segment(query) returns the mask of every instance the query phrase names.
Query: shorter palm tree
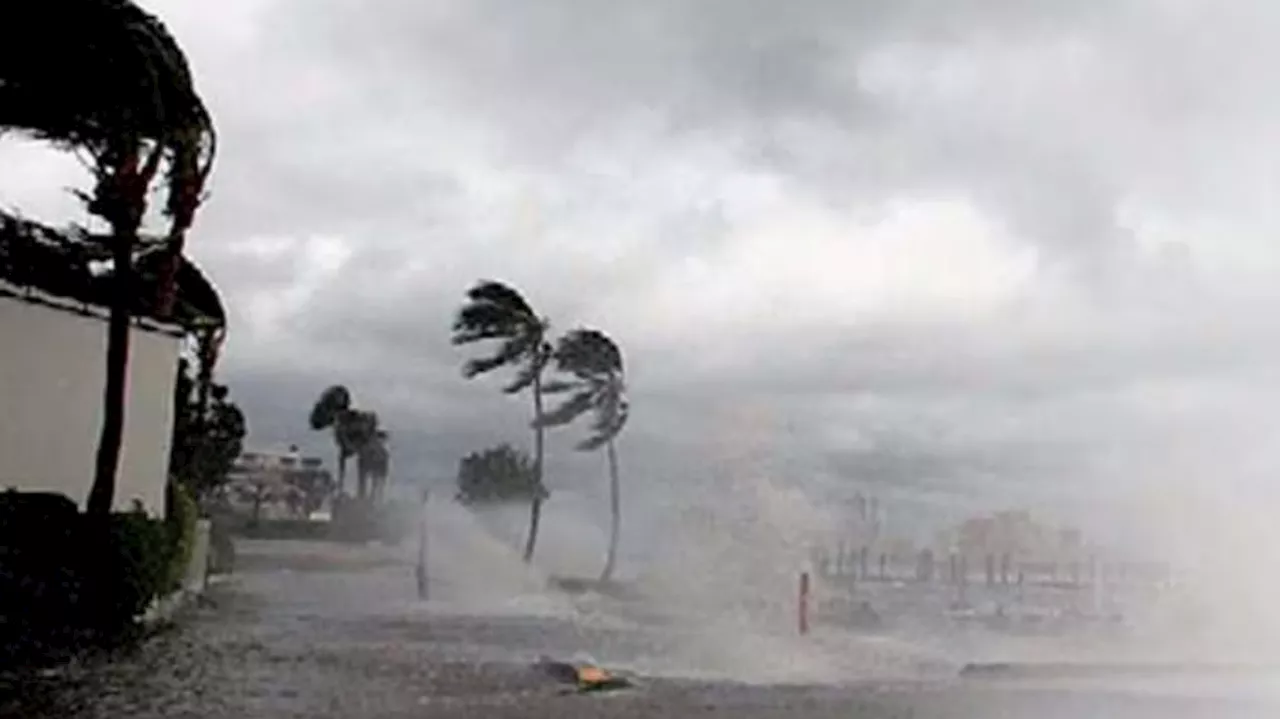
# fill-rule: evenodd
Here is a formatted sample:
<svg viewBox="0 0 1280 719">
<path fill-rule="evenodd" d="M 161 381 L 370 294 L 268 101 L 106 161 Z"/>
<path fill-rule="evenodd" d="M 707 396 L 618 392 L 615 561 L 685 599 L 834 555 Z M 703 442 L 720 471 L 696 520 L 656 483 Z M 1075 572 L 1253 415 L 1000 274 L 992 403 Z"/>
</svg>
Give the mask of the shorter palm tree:
<svg viewBox="0 0 1280 719">
<path fill-rule="evenodd" d="M 333 385 L 323 392 L 310 413 L 309 424 L 316 431 L 331 428 L 335 445 L 338 450 L 338 473 L 336 491 L 341 496 L 345 487 L 345 475 L 347 460 L 358 455 L 365 446 L 377 440 L 379 430 L 377 413 L 357 410 L 353 406 L 351 393 L 344 385 Z M 363 497 L 365 490 L 365 482 L 359 484 L 359 495 Z"/>
<path fill-rule="evenodd" d="M 616 344 L 601 331 L 589 329 L 577 329 L 558 340 L 554 355 L 557 370 L 570 379 L 547 383 L 543 390 L 549 393 L 565 393 L 569 395 L 562 403 L 545 414 L 538 423 L 543 427 L 566 426 L 588 411 L 594 415 L 589 436 L 576 446 L 581 451 L 594 451 L 604 446 L 607 454 L 610 483 L 611 528 L 606 562 L 601 577 L 603 582 L 611 579 L 616 566 L 621 521 L 620 492 L 616 439 L 627 421 L 629 413 L 622 356 Z"/>
<path fill-rule="evenodd" d="M 358 496 L 364 497 L 367 490 L 369 498 L 376 503 L 382 501 L 389 470 L 390 455 L 387 445 L 388 433 L 377 428 L 377 414 L 367 413 L 367 417 L 373 421 L 372 436 L 363 443 L 357 453 Z"/>
</svg>

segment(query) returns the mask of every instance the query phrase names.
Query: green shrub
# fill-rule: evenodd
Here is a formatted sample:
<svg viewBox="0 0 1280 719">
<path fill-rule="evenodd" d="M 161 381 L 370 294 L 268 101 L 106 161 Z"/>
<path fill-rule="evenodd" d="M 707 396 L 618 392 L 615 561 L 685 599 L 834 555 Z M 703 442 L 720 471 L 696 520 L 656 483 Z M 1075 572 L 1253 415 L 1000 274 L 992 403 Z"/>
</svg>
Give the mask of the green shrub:
<svg viewBox="0 0 1280 719">
<path fill-rule="evenodd" d="M 131 634 L 137 620 L 157 597 L 169 592 L 181 581 L 193 547 L 196 518 L 195 505 L 184 491 L 175 493 L 167 521 L 150 518 L 140 510 L 101 517 L 80 514 L 75 503 L 63 496 L 43 493 L 0 492 L 0 666 L 14 662 L 60 658 L 88 642 L 111 643 Z"/>
<path fill-rule="evenodd" d="M 150 518 L 144 512 L 135 511 L 101 517 L 83 516 L 83 574 L 87 591 L 86 602 L 92 630 L 107 635 L 114 635 L 129 629 L 156 597 L 164 593 L 173 555 L 168 530 L 163 521 Z"/>
<path fill-rule="evenodd" d="M 80 519 L 78 508 L 72 500 L 58 494 L 6 492 L 0 493 L 0 664 L 10 663 L 14 657 L 26 654 L 50 655 L 56 646 L 73 644 L 77 637 L 67 618 L 77 616 L 84 592 L 76 558 L 78 549 L 76 533 Z"/>
</svg>

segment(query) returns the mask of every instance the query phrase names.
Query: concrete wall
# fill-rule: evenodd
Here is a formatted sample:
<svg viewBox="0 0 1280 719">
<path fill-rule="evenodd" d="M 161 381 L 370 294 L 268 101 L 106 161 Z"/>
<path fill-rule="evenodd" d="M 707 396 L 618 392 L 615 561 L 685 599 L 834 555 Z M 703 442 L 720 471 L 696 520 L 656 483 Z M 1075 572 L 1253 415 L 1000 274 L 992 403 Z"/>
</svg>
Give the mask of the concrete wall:
<svg viewBox="0 0 1280 719">
<path fill-rule="evenodd" d="M 91 483 L 100 429 L 103 386 L 105 378 L 106 322 L 100 315 L 83 316 L 72 311 L 0 294 L 0 489 L 61 492 L 85 507 Z M 136 498 L 154 515 L 162 515 L 173 418 L 172 398 L 181 339 L 162 332 L 137 328 L 133 329 L 124 439 L 114 503 L 118 509 L 128 509 Z"/>
</svg>

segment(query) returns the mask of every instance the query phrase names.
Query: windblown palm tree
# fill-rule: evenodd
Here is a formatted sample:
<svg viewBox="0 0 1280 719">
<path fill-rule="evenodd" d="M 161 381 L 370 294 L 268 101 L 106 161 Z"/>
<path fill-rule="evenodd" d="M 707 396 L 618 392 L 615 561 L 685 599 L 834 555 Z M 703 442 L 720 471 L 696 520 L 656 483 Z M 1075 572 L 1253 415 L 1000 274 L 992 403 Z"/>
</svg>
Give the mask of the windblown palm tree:
<svg viewBox="0 0 1280 719">
<path fill-rule="evenodd" d="M 355 420 L 360 413 L 353 408 L 350 391 L 343 385 L 334 385 L 324 391 L 313 407 L 309 417 L 309 425 L 314 430 L 331 429 L 338 456 L 337 494 L 340 495 L 344 492 L 346 463 L 349 458 L 356 454 L 360 446 L 360 436 Z"/>
<path fill-rule="evenodd" d="M 616 344 L 606 335 L 598 330 L 578 329 L 567 334 L 556 344 L 555 357 L 557 370 L 572 378 L 548 383 L 545 389 L 548 393 L 571 393 L 562 403 L 544 415 L 539 424 L 546 427 L 567 425 L 589 411 L 593 414 L 589 436 L 576 446 L 580 451 L 593 451 L 602 447 L 606 449 L 610 481 L 611 528 L 606 563 L 601 576 L 602 581 L 611 580 L 616 564 L 621 519 L 619 474 L 615 440 L 625 425 L 629 415 L 622 355 Z"/>
<path fill-rule="evenodd" d="M 111 511 L 123 432 L 131 303 L 138 289 L 133 264 L 150 186 L 166 163 L 168 232 L 164 243 L 168 260 L 158 302 L 163 309 L 169 307 L 186 235 L 200 202 L 215 150 L 212 121 L 195 90 L 184 54 L 160 22 L 127 0 L 17 0 L 4 8 L 10 42 L 0 43 L 0 131 L 18 131 L 86 155 L 95 180 L 92 191 L 81 194 L 90 213 L 105 220 L 111 229 L 112 281 L 102 428 L 87 511 L 98 514 Z"/>
<path fill-rule="evenodd" d="M 516 377 L 502 390 L 510 395 L 530 389 L 533 397 L 535 450 L 534 455 L 535 479 L 539 489 L 532 497 L 529 532 L 524 552 L 524 561 L 531 561 L 536 545 L 542 503 L 546 495 L 543 485 L 544 432 L 542 422 L 542 375 L 551 358 L 552 349 L 546 339 L 550 322 L 538 316 L 519 292 L 498 281 L 481 281 L 467 292 L 467 301 L 459 311 L 453 326 L 453 344 L 462 345 L 487 340 L 499 341 L 495 352 L 488 356 L 468 360 L 463 367 L 463 375 L 469 379 L 501 367 L 516 368 Z"/>
<path fill-rule="evenodd" d="M 348 459 L 356 456 L 358 467 L 357 497 L 362 499 L 367 495 L 369 477 L 385 478 L 388 461 L 385 447 L 381 445 L 387 434 L 379 429 L 378 415 L 371 411 L 362 411 L 354 408 L 349 390 L 343 385 L 334 385 L 324 391 L 313 407 L 309 417 L 309 424 L 313 430 L 331 429 L 335 445 L 338 450 L 338 473 L 336 491 L 341 496 L 345 488 L 345 473 Z"/>
</svg>

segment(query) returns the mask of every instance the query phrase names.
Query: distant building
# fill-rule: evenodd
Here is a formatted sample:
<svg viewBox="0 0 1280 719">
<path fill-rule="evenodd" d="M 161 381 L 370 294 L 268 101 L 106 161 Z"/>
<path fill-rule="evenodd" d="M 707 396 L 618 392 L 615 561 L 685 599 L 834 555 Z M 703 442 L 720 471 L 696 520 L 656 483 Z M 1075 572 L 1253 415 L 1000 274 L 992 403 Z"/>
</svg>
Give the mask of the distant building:
<svg viewBox="0 0 1280 719">
<path fill-rule="evenodd" d="M 333 485 L 332 475 L 323 467 L 323 460 L 318 457 L 302 455 L 295 445 L 284 449 L 257 449 L 244 451 L 234 464 L 228 478 L 227 497 L 233 503 L 261 518 L 304 517 L 314 513 L 327 497 Z"/>
<path fill-rule="evenodd" d="M 988 555 L 1008 555 L 1014 559 L 1044 561 L 1072 561 L 1080 558 L 1084 545 L 1080 531 L 1073 528 L 1054 528 L 1036 521 L 1028 510 L 1009 510 L 971 518 L 939 534 L 935 543 L 942 554 L 958 554 L 977 561 Z"/>
</svg>

